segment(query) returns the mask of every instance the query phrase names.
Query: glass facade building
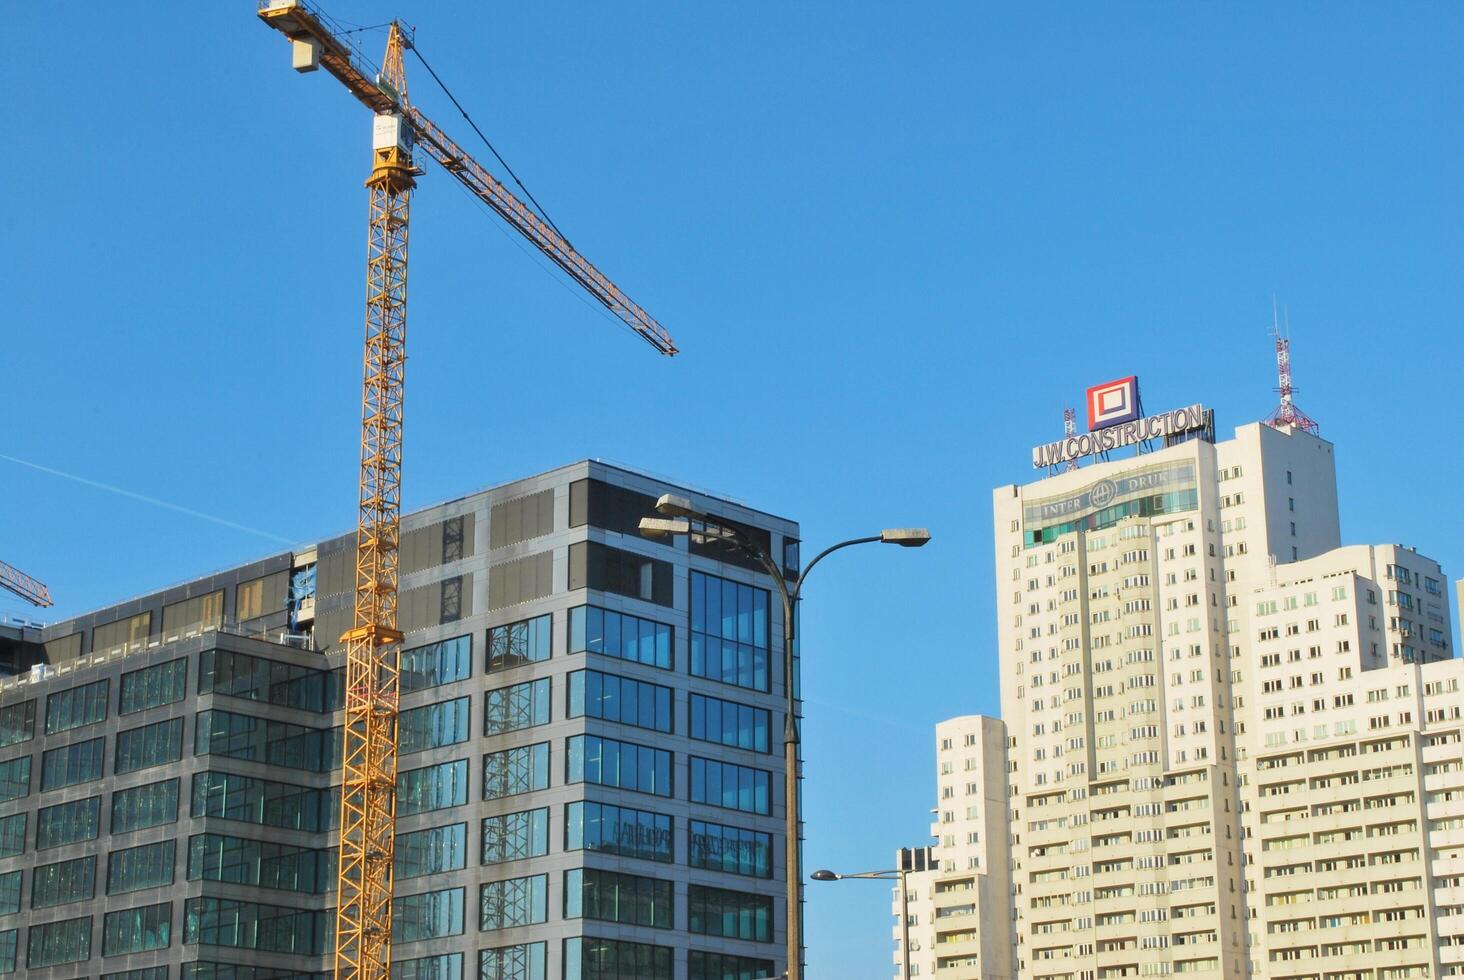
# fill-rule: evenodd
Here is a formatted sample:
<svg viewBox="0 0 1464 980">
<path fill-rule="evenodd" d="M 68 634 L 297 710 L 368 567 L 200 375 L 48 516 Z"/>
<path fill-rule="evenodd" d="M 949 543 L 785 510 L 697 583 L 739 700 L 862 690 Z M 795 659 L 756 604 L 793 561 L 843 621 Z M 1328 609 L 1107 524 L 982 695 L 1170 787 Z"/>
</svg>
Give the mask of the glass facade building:
<svg viewBox="0 0 1464 980">
<path fill-rule="evenodd" d="M 699 508 L 753 530 L 774 555 L 797 550 L 797 525 L 741 505 L 597 462 L 583 462 L 405 516 L 401 547 L 401 684 L 393 976 L 399 980 L 762 979 L 784 970 L 783 717 L 781 626 L 772 582 L 739 556 L 639 537 L 634 527 L 665 491 L 691 497 Z M 344 631 L 352 624 L 353 534 L 44 628 L 35 639 L 47 663 L 25 675 L 0 678 L 0 972 L 58 980 L 324 980 L 332 971 Z M 205 599 L 211 612 L 197 625 L 184 613 Z"/>
</svg>

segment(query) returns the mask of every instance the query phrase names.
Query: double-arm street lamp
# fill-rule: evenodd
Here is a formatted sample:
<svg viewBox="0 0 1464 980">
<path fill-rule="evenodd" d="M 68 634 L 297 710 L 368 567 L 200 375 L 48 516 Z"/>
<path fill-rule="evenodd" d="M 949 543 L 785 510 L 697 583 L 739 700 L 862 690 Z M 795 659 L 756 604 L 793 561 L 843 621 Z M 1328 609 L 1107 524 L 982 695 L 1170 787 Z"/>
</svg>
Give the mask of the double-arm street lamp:
<svg viewBox="0 0 1464 980">
<path fill-rule="evenodd" d="M 796 603 L 809 572 L 827 555 L 844 548 L 867 543 L 884 543 L 907 547 L 921 547 L 930 540 L 930 533 L 924 528 L 886 529 L 875 535 L 847 540 L 826 548 L 805 565 L 791 584 L 785 581 L 784 570 L 749 536 L 738 527 L 696 510 L 688 499 L 669 493 L 658 498 L 655 510 L 662 516 L 642 518 L 639 525 L 641 535 L 651 538 L 685 535 L 700 542 L 718 542 L 753 558 L 765 569 L 779 592 L 783 608 L 783 678 L 786 703 L 784 734 L 785 766 L 785 833 L 787 892 L 787 980 L 802 980 L 801 864 L 799 843 L 801 818 L 798 789 L 798 741 L 792 655 L 794 640 Z"/>
</svg>

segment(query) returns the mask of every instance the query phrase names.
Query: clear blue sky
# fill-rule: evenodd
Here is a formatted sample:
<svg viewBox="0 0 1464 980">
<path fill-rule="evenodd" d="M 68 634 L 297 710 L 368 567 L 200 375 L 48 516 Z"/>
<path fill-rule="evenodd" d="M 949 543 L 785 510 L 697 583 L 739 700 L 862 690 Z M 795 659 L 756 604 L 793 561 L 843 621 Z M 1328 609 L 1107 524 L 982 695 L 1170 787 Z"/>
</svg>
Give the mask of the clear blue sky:
<svg viewBox="0 0 1464 980">
<path fill-rule="evenodd" d="M 398 15 L 418 26 L 418 43 L 573 241 L 670 329 L 686 353 L 668 362 L 593 312 L 528 258 L 440 172 L 429 172 L 414 200 L 405 502 L 412 508 L 590 455 L 620 460 L 728 493 L 803 522 L 809 547 L 888 525 L 929 524 L 937 540 L 921 553 L 859 548 L 820 569 L 805 606 L 809 867 L 885 867 L 895 846 L 925 841 L 933 793 L 931 727 L 938 718 L 997 709 L 989 488 L 1030 477 L 1029 446 L 1053 437 L 1087 384 L 1137 372 L 1150 409 L 1206 401 L 1223 430 L 1266 415 L 1275 400 L 1268 327 L 1273 293 L 1290 309 L 1300 403 L 1337 445 L 1345 539 L 1413 543 L 1458 575 L 1464 568 L 1464 523 L 1458 518 L 1464 159 L 1464 6 L 1442 4 L 966 5 L 493 4 L 374 0 L 332 10 L 363 25 Z M 284 41 L 256 21 L 248 1 L 163 9 L 131 4 L 17 4 L 7 11 L 8 188 L 0 246 L 7 287 L 0 327 L 0 451 L 300 541 L 348 529 L 353 524 L 369 118 L 328 75 L 295 76 Z M 50 583 L 58 618 L 277 549 L 275 542 L 0 461 L 0 556 Z M 890 895 L 881 885 L 812 886 L 808 953 L 814 978 L 888 976 Z M 468 146 L 472 138 L 418 65 L 408 64 L 414 100 Z"/>
</svg>

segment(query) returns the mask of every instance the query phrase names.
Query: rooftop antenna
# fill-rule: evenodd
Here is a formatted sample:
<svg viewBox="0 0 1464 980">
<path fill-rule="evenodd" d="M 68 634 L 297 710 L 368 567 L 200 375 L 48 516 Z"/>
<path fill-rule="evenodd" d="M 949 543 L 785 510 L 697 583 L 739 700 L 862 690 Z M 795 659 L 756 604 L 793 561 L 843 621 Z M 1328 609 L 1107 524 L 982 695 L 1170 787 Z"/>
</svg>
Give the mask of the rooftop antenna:
<svg viewBox="0 0 1464 980">
<path fill-rule="evenodd" d="M 1076 413 L 1074 407 L 1064 407 L 1064 429 L 1065 437 L 1072 437 L 1076 435 Z M 1065 465 L 1065 471 L 1071 471 L 1078 469 L 1078 463 L 1076 459 L 1069 459 Z"/>
<path fill-rule="evenodd" d="M 1271 332 L 1274 339 L 1278 372 L 1280 403 L 1270 416 L 1264 420 L 1264 424 L 1277 428 L 1287 426 L 1300 429 L 1314 435 L 1319 435 L 1319 424 L 1305 413 L 1294 403 L 1293 396 L 1295 389 L 1293 385 L 1290 358 L 1289 321 L 1289 309 L 1286 316 L 1287 328 L 1284 336 L 1281 330 L 1276 302 L 1273 295 L 1273 328 Z"/>
</svg>

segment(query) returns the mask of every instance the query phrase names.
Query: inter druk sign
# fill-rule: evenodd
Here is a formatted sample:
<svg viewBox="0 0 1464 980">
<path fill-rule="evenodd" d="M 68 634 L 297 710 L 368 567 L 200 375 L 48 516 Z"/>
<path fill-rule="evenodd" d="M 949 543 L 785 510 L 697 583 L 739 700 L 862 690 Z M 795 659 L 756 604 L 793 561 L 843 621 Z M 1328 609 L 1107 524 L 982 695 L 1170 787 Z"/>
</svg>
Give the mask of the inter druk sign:
<svg viewBox="0 0 1464 980">
<path fill-rule="evenodd" d="M 1059 441 L 1036 447 L 1032 450 L 1033 467 L 1039 469 L 1054 466 L 1071 460 L 1093 455 L 1159 438 L 1178 435 L 1205 428 L 1206 412 L 1202 405 L 1196 404 L 1169 412 L 1108 426 L 1085 434 L 1069 436 Z"/>
</svg>

